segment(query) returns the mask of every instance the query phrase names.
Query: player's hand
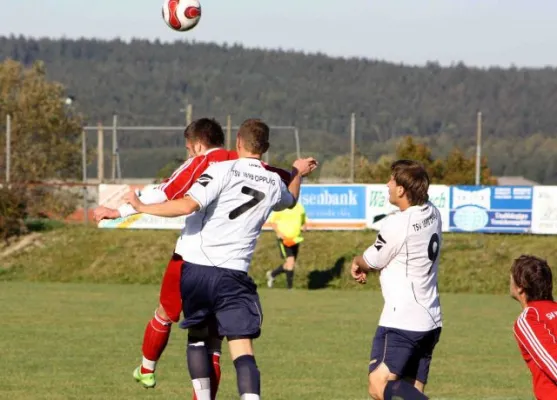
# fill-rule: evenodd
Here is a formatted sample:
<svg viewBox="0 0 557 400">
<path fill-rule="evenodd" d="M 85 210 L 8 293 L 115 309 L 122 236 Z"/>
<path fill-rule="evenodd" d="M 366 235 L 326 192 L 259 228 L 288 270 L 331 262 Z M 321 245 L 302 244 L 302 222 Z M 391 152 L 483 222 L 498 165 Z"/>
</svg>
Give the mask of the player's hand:
<svg viewBox="0 0 557 400">
<path fill-rule="evenodd" d="M 293 164 L 293 168 L 297 170 L 300 175 L 304 177 L 308 175 L 317 168 L 319 164 L 318 163 L 313 157 L 308 157 L 310 158 L 301 159 L 297 159 Z"/>
<path fill-rule="evenodd" d="M 94 218 L 97 223 L 104 219 L 116 219 L 120 217 L 120 214 L 118 210 L 113 209 L 103 206 L 99 206 L 93 211 Z"/>
<path fill-rule="evenodd" d="M 364 285 L 367 281 L 367 271 L 364 271 L 354 260 L 352 263 L 351 270 L 351 274 L 354 279 L 359 283 Z"/>
<path fill-rule="evenodd" d="M 139 198 L 136 192 L 132 190 L 123 196 L 123 200 L 131 205 L 136 211 L 140 211 L 140 209 L 143 204 L 139 199 Z"/>
</svg>

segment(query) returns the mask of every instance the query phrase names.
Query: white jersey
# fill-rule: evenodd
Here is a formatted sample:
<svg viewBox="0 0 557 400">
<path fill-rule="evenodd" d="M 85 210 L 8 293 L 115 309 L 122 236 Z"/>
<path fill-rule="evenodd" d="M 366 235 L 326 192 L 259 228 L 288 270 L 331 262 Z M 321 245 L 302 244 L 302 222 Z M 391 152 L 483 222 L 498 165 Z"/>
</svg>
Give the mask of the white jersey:
<svg viewBox="0 0 557 400">
<path fill-rule="evenodd" d="M 375 243 L 364 252 L 364 259 L 371 268 L 380 270 L 380 281 L 385 304 L 378 325 L 405 330 L 426 332 L 442 326 L 441 309 L 438 288 L 438 273 L 440 253 L 442 242 L 442 222 L 439 210 L 429 202 L 421 206 L 413 206 L 387 217 L 378 234 Z"/>
<path fill-rule="evenodd" d="M 176 250 L 186 261 L 197 264 L 239 270 L 247 272 L 250 264 L 259 234 L 263 225 L 272 211 L 278 211 L 291 207 L 296 201 L 278 174 L 266 169 L 258 159 L 242 158 L 237 160 L 221 162 L 208 167 L 186 194 L 199 204 L 200 210 L 188 217 L 186 226 Z"/>
</svg>

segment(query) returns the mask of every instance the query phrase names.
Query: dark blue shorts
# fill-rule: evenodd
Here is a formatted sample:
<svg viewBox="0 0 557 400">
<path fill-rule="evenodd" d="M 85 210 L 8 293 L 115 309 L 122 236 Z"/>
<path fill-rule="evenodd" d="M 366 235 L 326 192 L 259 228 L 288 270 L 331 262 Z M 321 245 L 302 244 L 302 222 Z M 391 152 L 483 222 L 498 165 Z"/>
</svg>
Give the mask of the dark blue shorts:
<svg viewBox="0 0 557 400">
<path fill-rule="evenodd" d="M 184 262 L 182 266 L 181 283 L 181 294 L 184 319 L 179 326 L 185 329 L 194 327 L 199 328 L 216 321 L 216 326 L 219 336 L 230 339 L 247 338 L 256 338 L 260 336 L 263 315 L 256 285 L 247 273 L 229 269 L 207 266 Z"/>
<path fill-rule="evenodd" d="M 390 372 L 397 375 L 402 378 L 407 378 L 414 379 L 426 384 L 429 372 L 433 351 L 440 338 L 441 328 L 437 328 L 431 331 L 423 332 L 417 332 L 379 326 L 376 331 L 372 346 L 369 368 L 370 373 L 378 367 L 382 362 L 389 368 Z"/>
</svg>

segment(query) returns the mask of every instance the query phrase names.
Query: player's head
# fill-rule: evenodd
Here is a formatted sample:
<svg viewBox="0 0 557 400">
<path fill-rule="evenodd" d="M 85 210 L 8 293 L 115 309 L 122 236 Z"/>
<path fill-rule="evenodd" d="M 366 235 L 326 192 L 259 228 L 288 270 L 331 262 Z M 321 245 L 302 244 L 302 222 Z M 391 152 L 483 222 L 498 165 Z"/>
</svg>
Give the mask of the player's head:
<svg viewBox="0 0 557 400">
<path fill-rule="evenodd" d="M 260 120 L 258 119 L 246 119 L 241 125 L 238 131 L 236 145 L 239 156 L 244 156 L 249 155 L 261 157 L 269 148 L 269 126 Z"/>
<path fill-rule="evenodd" d="M 428 193 L 429 185 L 429 176 L 423 165 L 415 161 L 409 160 L 397 160 L 391 166 L 391 177 L 387 185 L 389 189 L 389 202 L 397 206 L 403 210 L 411 206 L 425 204 L 429 199 Z"/>
<path fill-rule="evenodd" d="M 515 259 L 511 267 L 510 288 L 510 292 L 512 297 L 519 301 L 525 306 L 527 302 L 543 300 L 553 300 L 552 289 L 553 291 L 552 272 L 546 261 L 535 256 L 529 255 L 522 255 Z"/>
<path fill-rule="evenodd" d="M 223 147 L 225 139 L 222 127 L 215 119 L 205 118 L 200 118 L 190 123 L 186 128 L 184 132 L 184 136 L 186 141 L 186 147 L 190 156 L 195 156 L 203 153 L 207 150 L 212 148 Z"/>
</svg>

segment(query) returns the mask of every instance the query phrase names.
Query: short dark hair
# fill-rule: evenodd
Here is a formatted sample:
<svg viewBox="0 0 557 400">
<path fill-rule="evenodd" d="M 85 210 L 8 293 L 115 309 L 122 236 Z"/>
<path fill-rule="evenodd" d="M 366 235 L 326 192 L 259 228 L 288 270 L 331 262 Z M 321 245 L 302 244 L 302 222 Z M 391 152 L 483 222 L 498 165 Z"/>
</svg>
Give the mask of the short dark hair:
<svg viewBox="0 0 557 400">
<path fill-rule="evenodd" d="M 425 203 L 429 200 L 428 192 L 430 180 L 427 172 L 424 166 L 418 162 L 411 160 L 398 160 L 391 164 L 391 173 L 397 185 L 403 187 L 405 191 L 408 200 L 411 205 L 421 205 Z"/>
<path fill-rule="evenodd" d="M 247 119 L 240 126 L 237 136 L 242 139 L 243 144 L 248 151 L 255 154 L 263 154 L 269 149 L 269 136 L 270 130 L 268 125 L 259 119 Z"/>
<path fill-rule="evenodd" d="M 511 274 L 515 285 L 523 290 L 526 295 L 527 301 L 549 300 L 553 300 L 553 289 L 552 272 L 547 262 L 539 257 L 528 255 L 522 255 L 515 259 L 511 267 Z"/>
<path fill-rule="evenodd" d="M 220 147 L 224 146 L 225 136 L 222 127 L 215 119 L 207 118 L 200 118 L 190 123 L 186 128 L 184 134 L 186 141 L 199 142 L 210 148 Z"/>
</svg>

